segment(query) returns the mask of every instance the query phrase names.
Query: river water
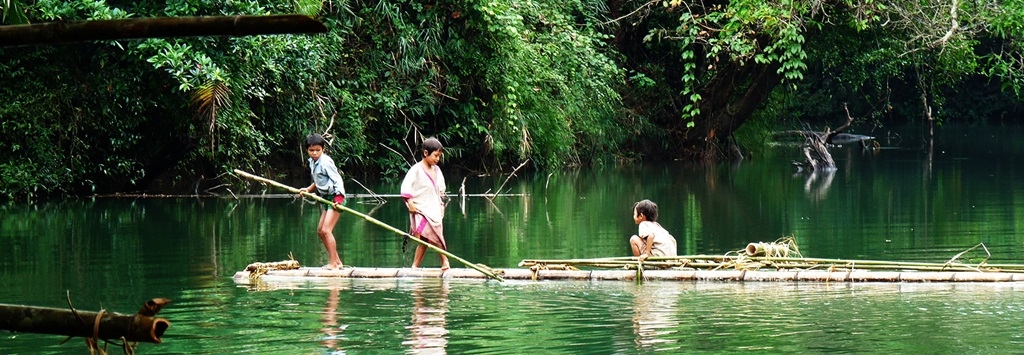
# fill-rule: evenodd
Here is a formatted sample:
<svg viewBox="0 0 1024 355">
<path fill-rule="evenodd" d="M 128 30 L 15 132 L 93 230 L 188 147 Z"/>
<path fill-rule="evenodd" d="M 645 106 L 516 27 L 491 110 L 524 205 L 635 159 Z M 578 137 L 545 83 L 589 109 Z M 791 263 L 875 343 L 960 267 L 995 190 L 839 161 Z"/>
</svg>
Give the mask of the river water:
<svg viewBox="0 0 1024 355">
<path fill-rule="evenodd" d="M 249 285 L 235 283 L 231 276 L 251 262 L 286 260 L 290 255 L 307 266 L 323 265 L 327 258 L 314 232 L 319 207 L 290 197 L 263 198 L 71 198 L 60 201 L 0 207 L 0 303 L 67 308 L 68 294 L 76 309 L 134 313 L 148 298 L 163 297 L 173 300 L 159 315 L 172 322 L 161 344 L 139 344 L 139 354 L 218 354 L 243 352 L 267 354 L 392 353 L 644 353 L 662 351 L 693 353 L 779 352 L 792 353 L 1018 353 L 1024 340 L 1024 333 L 1013 325 L 1024 321 L 1024 284 L 765 283 L 577 281 L 366 280 L 317 280 Z M 452 171 L 446 174 L 452 193 L 464 184 L 470 194 L 500 190 L 507 196 L 452 198 L 444 224 L 450 251 L 470 261 L 498 268 L 513 268 L 523 259 L 570 259 L 628 255 L 627 237 L 637 231 L 630 210 L 635 201 L 648 197 L 660 205 L 660 222 L 677 238 L 680 254 L 723 254 L 743 248 L 747 243 L 793 237 L 806 257 L 943 262 L 982 243 L 959 258 L 965 262 L 1024 263 L 1024 169 L 1017 163 L 1024 147 L 1018 127 L 943 128 L 931 142 L 911 132 L 876 131 L 883 149 L 866 151 L 857 146 L 832 149 L 839 170 L 830 174 L 795 173 L 789 162 L 802 156 L 795 149 L 781 147 L 741 161 L 706 165 L 664 164 L 481 177 Z M 345 214 L 335 230 L 342 259 L 348 266 L 399 267 L 411 264 L 412 244 L 404 253 L 400 236 Z M 48 354 L 87 353 L 83 340 L 47 335 L 0 332 L 0 354 Z M 348 206 L 399 228 L 406 222 L 404 207 L 395 199 L 352 198 Z M 398 179 L 362 184 L 379 194 L 397 194 Z M 436 254 L 428 253 L 423 266 L 438 267 Z M 365 189 L 349 183 L 350 193 L 367 194 Z"/>
</svg>

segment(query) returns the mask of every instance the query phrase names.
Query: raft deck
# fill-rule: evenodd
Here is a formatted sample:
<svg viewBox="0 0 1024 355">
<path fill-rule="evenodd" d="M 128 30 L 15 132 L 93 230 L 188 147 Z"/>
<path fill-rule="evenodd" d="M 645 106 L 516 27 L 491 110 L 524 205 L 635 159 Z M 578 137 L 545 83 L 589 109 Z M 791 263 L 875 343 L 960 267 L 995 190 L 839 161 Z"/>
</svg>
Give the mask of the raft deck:
<svg viewBox="0 0 1024 355">
<path fill-rule="evenodd" d="M 1024 281 L 1024 273 L 990 272 L 910 271 L 829 270 L 697 270 L 652 269 L 642 271 L 643 281 L 790 282 L 1017 282 Z M 466 268 L 453 268 L 442 272 L 439 268 L 375 268 L 351 267 L 335 270 L 307 267 L 288 270 L 269 270 L 258 278 L 267 281 L 294 281 L 324 278 L 347 279 L 362 278 L 379 279 L 402 278 L 487 280 L 487 276 L 475 270 Z M 505 280 L 526 280 L 627 281 L 636 281 L 638 274 L 636 270 L 533 270 L 524 268 L 492 269 Z M 251 272 L 242 270 L 233 275 L 236 283 L 249 284 L 255 282 L 250 278 Z"/>
</svg>

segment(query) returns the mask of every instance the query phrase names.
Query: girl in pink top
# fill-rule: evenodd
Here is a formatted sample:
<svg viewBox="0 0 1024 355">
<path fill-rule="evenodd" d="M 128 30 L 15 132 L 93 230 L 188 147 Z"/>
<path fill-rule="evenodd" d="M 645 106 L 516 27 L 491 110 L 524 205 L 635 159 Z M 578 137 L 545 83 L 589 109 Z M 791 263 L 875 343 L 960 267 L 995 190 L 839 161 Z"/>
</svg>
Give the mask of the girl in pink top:
<svg viewBox="0 0 1024 355">
<path fill-rule="evenodd" d="M 446 189 L 445 179 L 440 169 L 437 165 L 442 156 L 442 144 L 435 138 L 431 137 L 423 141 L 423 158 L 408 171 L 401 185 L 401 194 L 410 213 L 411 230 L 410 234 L 443 250 L 447 250 L 443 232 L 442 220 L 444 215 L 445 204 L 442 198 Z M 412 267 L 419 268 L 427 247 L 419 244 L 416 250 Z M 447 256 L 440 254 L 441 270 L 448 270 L 450 267 Z"/>
</svg>

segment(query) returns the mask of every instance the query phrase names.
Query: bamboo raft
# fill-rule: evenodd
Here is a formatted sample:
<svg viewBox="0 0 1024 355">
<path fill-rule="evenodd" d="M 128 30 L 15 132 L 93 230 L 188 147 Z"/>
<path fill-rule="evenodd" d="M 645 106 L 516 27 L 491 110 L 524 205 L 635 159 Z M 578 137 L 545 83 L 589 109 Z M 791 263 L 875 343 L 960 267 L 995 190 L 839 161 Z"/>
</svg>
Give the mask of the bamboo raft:
<svg viewBox="0 0 1024 355">
<path fill-rule="evenodd" d="M 644 271 L 641 276 L 643 281 L 710 281 L 733 282 L 741 281 L 760 282 L 1017 282 L 1024 281 L 1024 273 L 937 271 L 882 271 L 860 270 L 685 270 L 658 269 Z M 456 268 L 443 271 L 437 268 L 347 268 L 339 270 L 328 270 L 306 267 L 297 269 L 268 271 L 258 279 L 252 279 L 249 271 L 239 271 L 233 276 L 236 283 L 251 284 L 259 282 L 290 281 L 321 278 L 350 279 L 418 278 L 486 280 L 486 276 L 472 269 Z M 556 280 L 601 281 L 613 280 L 624 281 L 638 281 L 636 270 L 563 270 L 515 268 L 502 270 L 494 269 L 506 280 Z"/>
<path fill-rule="evenodd" d="M 468 267 L 463 269 L 359 268 L 350 267 L 337 270 L 303 267 L 295 260 L 265 263 L 259 262 L 251 264 L 234 275 L 236 282 L 253 284 L 275 280 L 292 281 L 314 278 L 320 279 L 355 278 L 433 278 L 513 280 L 629 280 L 640 283 L 646 280 L 689 281 L 796 281 L 819 282 L 1007 282 L 1024 281 L 1024 264 L 987 264 L 991 255 L 982 243 L 960 253 L 944 263 L 905 262 L 805 258 L 801 255 L 793 237 L 785 237 L 769 243 L 761 242 L 749 243 L 745 248 L 719 256 L 697 255 L 647 258 L 643 260 L 633 257 L 557 260 L 523 260 L 517 269 L 493 269 L 485 265 L 472 263 L 409 234 L 366 215 L 320 197 L 274 181 L 235 169 L 234 173 L 238 176 L 274 186 L 327 205 L 336 210 L 352 214 L 422 245 Z M 984 260 L 973 265 L 959 261 L 962 256 L 979 248 L 986 253 Z M 612 270 L 582 270 L 586 268 Z"/>
<path fill-rule="evenodd" d="M 595 281 L 613 280 L 641 282 L 648 281 L 795 282 L 1024 282 L 1024 264 L 988 264 L 988 249 L 981 244 L 961 252 L 945 263 L 907 262 L 810 258 L 802 257 L 792 238 L 784 238 L 772 243 L 750 243 L 746 248 L 723 255 L 696 255 L 665 257 L 651 257 L 642 261 L 634 257 L 555 260 L 523 260 L 518 268 L 502 269 L 491 269 L 500 279 L 515 280 L 562 280 Z M 294 260 L 275 263 L 254 263 L 234 275 L 235 282 L 249 284 L 265 281 L 293 281 L 306 279 L 413 278 L 474 279 L 487 280 L 488 276 L 472 269 L 455 268 L 443 271 L 436 268 L 372 268 L 352 267 L 336 270 L 302 267 Z M 982 261 L 972 264 L 959 261 L 962 256 L 980 248 L 987 256 Z"/>
</svg>

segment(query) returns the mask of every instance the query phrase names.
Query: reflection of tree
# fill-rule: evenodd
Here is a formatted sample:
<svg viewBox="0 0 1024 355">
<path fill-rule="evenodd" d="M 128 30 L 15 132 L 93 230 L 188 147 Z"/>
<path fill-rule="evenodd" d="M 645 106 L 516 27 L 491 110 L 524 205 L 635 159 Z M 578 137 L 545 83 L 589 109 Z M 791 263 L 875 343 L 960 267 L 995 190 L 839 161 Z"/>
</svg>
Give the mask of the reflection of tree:
<svg viewBox="0 0 1024 355">
<path fill-rule="evenodd" d="M 422 282 L 416 283 L 412 290 L 413 302 L 413 309 L 412 322 L 407 328 L 410 332 L 410 338 L 402 344 L 407 345 L 413 353 L 440 354 L 446 353 L 448 331 L 446 327 L 446 315 L 448 311 L 448 297 L 449 289 L 447 281 L 442 280 L 436 289 L 430 288 Z M 436 291 L 439 295 L 425 298 L 423 293 Z M 427 299 L 435 303 L 430 304 Z"/>
<path fill-rule="evenodd" d="M 813 201 L 821 201 L 825 199 L 832 182 L 835 175 L 836 170 L 814 170 L 808 176 L 804 186 L 804 189 L 808 196 Z"/>
<path fill-rule="evenodd" d="M 338 345 L 338 341 L 342 328 L 339 327 L 337 310 L 339 301 L 340 287 L 331 287 L 327 302 L 322 314 L 321 323 L 325 326 L 321 330 L 324 334 L 320 344 L 329 350 L 334 351 L 340 350 Z"/>
<path fill-rule="evenodd" d="M 634 294 L 633 319 L 633 326 L 637 348 L 643 350 L 664 350 L 675 349 L 679 350 L 678 337 L 671 335 L 677 332 L 680 320 L 674 317 L 678 295 L 678 285 L 671 283 L 655 283 L 651 282 L 637 287 Z"/>
<path fill-rule="evenodd" d="M 787 187 L 781 182 L 770 185 L 772 188 L 759 191 L 749 191 L 738 187 L 754 185 L 748 179 L 754 178 L 761 179 L 764 174 L 778 171 L 751 170 L 759 165 L 749 164 L 739 169 L 722 171 L 718 165 L 710 164 L 699 170 L 705 179 L 695 178 L 680 179 L 684 187 L 665 194 L 679 203 L 686 202 L 683 209 L 685 224 L 678 226 L 677 243 L 681 246 L 685 244 L 689 252 L 698 248 L 703 252 L 731 251 L 745 245 L 753 238 L 758 239 L 783 233 L 788 229 L 777 218 L 769 218 L 766 213 L 777 209 L 764 207 L 777 205 L 777 201 L 783 201 L 781 194 Z M 672 202 L 664 202 L 666 207 L 661 207 L 662 202 L 657 201 L 665 217 L 669 216 Z M 750 229 L 749 221 L 763 221 L 755 232 Z M 669 228 L 670 219 L 659 218 L 659 222 Z M 670 229 L 674 236 L 676 232 Z"/>
</svg>

